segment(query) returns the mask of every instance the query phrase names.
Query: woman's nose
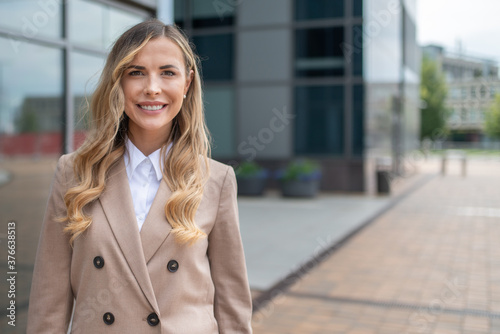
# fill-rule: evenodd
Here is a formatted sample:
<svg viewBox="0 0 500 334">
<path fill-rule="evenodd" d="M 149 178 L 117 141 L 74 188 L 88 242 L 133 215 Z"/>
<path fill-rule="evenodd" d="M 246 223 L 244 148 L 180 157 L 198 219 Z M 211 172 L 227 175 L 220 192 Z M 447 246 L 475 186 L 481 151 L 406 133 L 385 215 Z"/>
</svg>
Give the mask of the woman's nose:
<svg viewBox="0 0 500 334">
<path fill-rule="evenodd" d="M 157 95 L 161 93 L 161 89 L 157 79 L 156 79 L 152 77 L 147 81 L 147 83 L 144 91 L 146 95 Z"/>
</svg>

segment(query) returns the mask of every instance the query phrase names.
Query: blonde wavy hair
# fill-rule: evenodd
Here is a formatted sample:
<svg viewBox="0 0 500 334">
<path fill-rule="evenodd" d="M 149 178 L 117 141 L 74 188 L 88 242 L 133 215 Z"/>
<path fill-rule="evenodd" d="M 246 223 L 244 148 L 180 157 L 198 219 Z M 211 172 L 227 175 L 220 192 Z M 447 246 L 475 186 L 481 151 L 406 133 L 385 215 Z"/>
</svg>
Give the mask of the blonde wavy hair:
<svg viewBox="0 0 500 334">
<path fill-rule="evenodd" d="M 164 169 L 163 178 L 173 192 L 165 205 L 165 215 L 172 228 L 172 232 L 178 242 L 191 244 L 207 235 L 195 223 L 195 215 L 202 198 L 204 186 L 209 174 L 210 143 L 208 130 L 205 123 L 202 96 L 202 86 L 199 71 L 199 60 L 183 32 L 175 26 L 165 25 L 155 18 L 138 24 L 127 31 L 116 41 L 108 57 L 97 87 L 92 97 L 90 105 L 91 119 L 91 128 L 83 145 L 77 150 L 74 161 L 74 173 L 78 184 L 67 191 L 64 197 L 68 215 L 60 220 L 67 222 L 64 230 L 71 235 L 70 244 L 92 224 L 92 217 L 85 213 L 85 207 L 97 199 L 105 189 L 108 170 L 120 160 L 125 152 L 125 143 L 127 132 L 128 118 L 124 112 L 124 95 L 121 85 L 122 75 L 137 53 L 152 39 L 165 37 L 177 44 L 183 53 L 187 76 L 192 69 L 194 74 L 190 87 L 179 113 L 173 120 L 170 136 L 166 143 L 175 142 L 167 156 L 165 144 L 161 151 Z"/>
</svg>

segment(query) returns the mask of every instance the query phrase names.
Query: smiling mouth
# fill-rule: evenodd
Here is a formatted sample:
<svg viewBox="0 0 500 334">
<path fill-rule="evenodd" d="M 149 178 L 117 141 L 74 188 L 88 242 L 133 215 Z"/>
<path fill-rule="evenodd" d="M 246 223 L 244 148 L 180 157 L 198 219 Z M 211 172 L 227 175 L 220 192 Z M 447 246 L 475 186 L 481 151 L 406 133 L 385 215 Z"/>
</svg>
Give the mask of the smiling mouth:
<svg viewBox="0 0 500 334">
<path fill-rule="evenodd" d="M 166 105 L 167 104 L 157 105 L 140 105 L 138 104 L 139 107 L 145 110 L 152 111 L 156 111 L 161 109 L 165 107 Z"/>
</svg>

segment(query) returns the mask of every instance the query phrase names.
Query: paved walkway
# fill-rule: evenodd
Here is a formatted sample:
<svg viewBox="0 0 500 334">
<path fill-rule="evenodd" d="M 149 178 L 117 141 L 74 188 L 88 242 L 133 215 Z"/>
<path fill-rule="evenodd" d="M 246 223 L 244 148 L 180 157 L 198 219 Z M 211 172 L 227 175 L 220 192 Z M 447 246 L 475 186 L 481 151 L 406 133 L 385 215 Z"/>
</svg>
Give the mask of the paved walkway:
<svg viewBox="0 0 500 334">
<path fill-rule="evenodd" d="M 436 177 L 403 200 L 364 229 L 292 285 L 290 289 L 272 291 L 276 297 L 254 314 L 253 323 L 255 333 L 283 334 L 288 333 L 385 333 L 500 333 L 500 160 L 469 162 L 467 177 L 462 178 L 456 170 L 448 170 L 452 175 Z"/>
</svg>

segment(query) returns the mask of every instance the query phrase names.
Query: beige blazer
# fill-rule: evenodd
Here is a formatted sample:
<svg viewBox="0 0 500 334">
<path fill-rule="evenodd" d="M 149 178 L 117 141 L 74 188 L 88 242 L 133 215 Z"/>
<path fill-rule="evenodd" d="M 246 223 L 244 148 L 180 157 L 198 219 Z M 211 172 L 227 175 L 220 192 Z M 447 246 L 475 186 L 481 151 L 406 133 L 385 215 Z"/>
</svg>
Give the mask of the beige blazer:
<svg viewBox="0 0 500 334">
<path fill-rule="evenodd" d="M 123 158 L 111 169 L 105 190 L 98 200 L 89 205 L 87 211 L 93 218 L 93 224 L 70 247 L 68 235 L 62 233 L 63 223 L 56 222 L 55 217 L 63 216 L 66 209 L 63 198 L 68 187 L 74 184 L 72 161 L 73 154 L 60 157 L 44 220 L 34 269 L 29 308 L 27 333 L 66 333 L 74 310 L 70 333 L 138 333 L 188 334 L 227 333 L 251 333 L 251 300 L 239 228 L 235 177 L 232 168 L 212 160 L 210 178 L 205 187 L 203 198 L 196 215 L 196 223 L 209 236 L 191 246 L 177 244 L 170 233 L 171 227 L 165 217 L 164 206 L 172 192 L 163 180 L 140 233 L 135 216 Z"/>
</svg>

